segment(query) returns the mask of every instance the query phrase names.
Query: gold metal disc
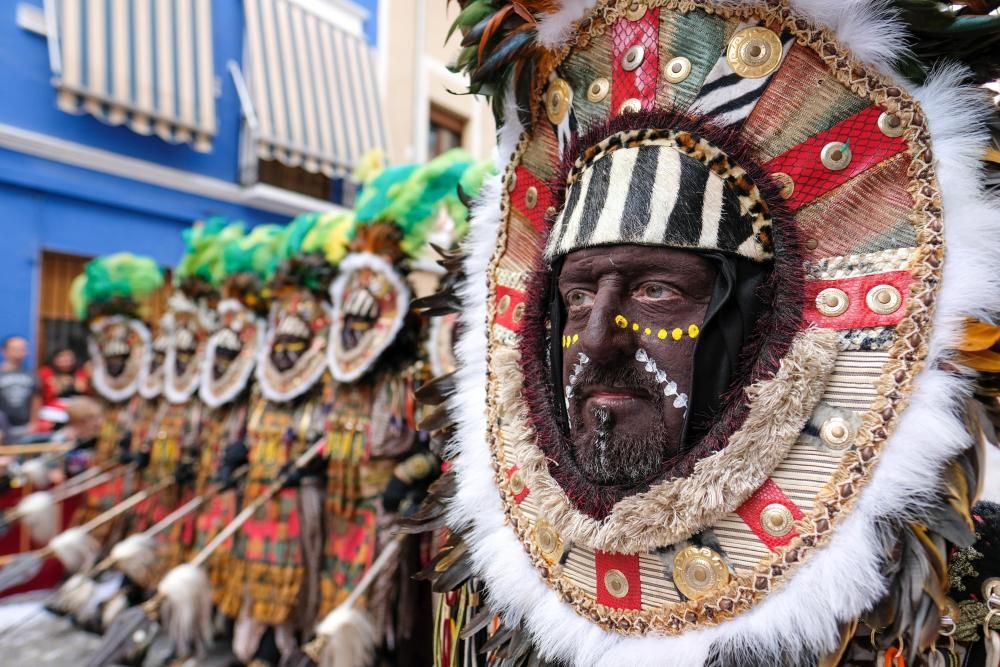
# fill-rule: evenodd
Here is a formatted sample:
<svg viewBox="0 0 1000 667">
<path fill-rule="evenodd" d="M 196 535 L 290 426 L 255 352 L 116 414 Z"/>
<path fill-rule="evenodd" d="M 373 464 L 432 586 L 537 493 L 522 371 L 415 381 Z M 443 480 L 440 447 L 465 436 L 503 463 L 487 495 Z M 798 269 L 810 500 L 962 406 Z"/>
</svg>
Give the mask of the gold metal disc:
<svg viewBox="0 0 1000 667">
<path fill-rule="evenodd" d="M 677 56 L 668 61 L 663 70 L 664 78 L 671 83 L 681 83 L 690 76 L 692 69 L 691 61 L 687 58 L 682 56 Z"/>
<path fill-rule="evenodd" d="M 761 78 L 774 72 L 780 65 L 783 55 L 782 46 L 779 36 L 773 31 L 760 25 L 739 30 L 731 39 L 728 45 L 726 55 L 727 61 L 734 72 L 745 78 Z"/>
<path fill-rule="evenodd" d="M 605 99 L 610 91 L 610 84 L 608 78 L 601 77 L 592 81 L 587 90 L 587 98 L 589 102 L 598 103 Z"/>
<path fill-rule="evenodd" d="M 572 90 L 567 82 L 559 78 L 555 78 L 549 84 L 545 96 L 545 104 L 547 116 L 551 123 L 557 125 L 564 120 L 569 110 L 572 100 Z"/>
<path fill-rule="evenodd" d="M 730 577 L 729 571 L 722 557 L 716 552 L 709 548 L 692 545 L 680 550 L 675 556 L 673 563 L 673 574 L 674 582 L 679 591 L 689 599 L 697 599 L 705 596 L 728 584 Z"/>
</svg>

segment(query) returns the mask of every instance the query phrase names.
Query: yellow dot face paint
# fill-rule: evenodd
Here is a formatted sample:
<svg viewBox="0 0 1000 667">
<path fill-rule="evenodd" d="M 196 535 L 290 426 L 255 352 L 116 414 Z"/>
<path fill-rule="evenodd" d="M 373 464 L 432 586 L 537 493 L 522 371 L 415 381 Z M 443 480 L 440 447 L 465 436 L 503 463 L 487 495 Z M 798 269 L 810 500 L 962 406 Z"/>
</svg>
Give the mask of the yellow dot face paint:
<svg viewBox="0 0 1000 667">
<path fill-rule="evenodd" d="M 665 340 L 668 334 L 668 332 L 664 329 L 660 329 L 658 333 L 657 332 L 657 337 L 661 340 Z"/>
<path fill-rule="evenodd" d="M 672 337 L 675 341 L 679 341 L 682 337 L 683 335 L 683 331 L 679 328 L 675 328 L 672 332 Z"/>
<path fill-rule="evenodd" d="M 697 338 L 700 332 L 699 328 L 696 324 L 691 324 L 688 328 L 688 335 L 692 338 Z"/>
<path fill-rule="evenodd" d="M 632 326 L 633 331 L 639 331 L 640 326 L 636 323 L 633 323 Z"/>
<path fill-rule="evenodd" d="M 647 336 L 651 334 L 651 329 L 647 327 L 647 328 L 644 329 L 644 335 L 648 335 Z"/>
<path fill-rule="evenodd" d="M 571 344 L 577 343 L 579 339 L 579 335 L 577 334 L 573 334 L 571 341 Z"/>
<path fill-rule="evenodd" d="M 615 318 L 615 324 L 621 328 L 626 328 L 628 325 L 628 320 L 623 316 L 619 314 Z"/>
</svg>

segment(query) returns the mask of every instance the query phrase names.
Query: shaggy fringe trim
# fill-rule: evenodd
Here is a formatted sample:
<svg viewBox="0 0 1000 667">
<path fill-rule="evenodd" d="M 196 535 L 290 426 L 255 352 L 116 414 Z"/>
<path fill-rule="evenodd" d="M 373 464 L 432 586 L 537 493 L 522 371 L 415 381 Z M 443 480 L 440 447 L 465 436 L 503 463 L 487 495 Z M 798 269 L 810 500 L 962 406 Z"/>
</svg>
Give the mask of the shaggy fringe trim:
<svg viewBox="0 0 1000 667">
<path fill-rule="evenodd" d="M 521 397 L 521 357 L 516 350 L 498 349 L 494 363 L 499 389 L 498 400 L 505 415 L 515 415 L 505 432 L 518 435 L 510 446 L 539 507 L 539 511 L 567 541 L 595 549 L 620 553 L 648 551 L 686 539 L 736 509 L 766 480 L 792 447 L 819 401 L 837 357 L 837 331 L 810 329 L 798 333 L 774 378 L 756 383 L 745 390 L 751 408 L 742 426 L 730 437 L 728 447 L 697 462 L 692 475 L 655 484 L 648 491 L 619 500 L 605 520 L 595 520 L 574 508 L 565 493 L 548 472 L 547 459 L 535 443 L 535 434 L 526 418 Z"/>
<path fill-rule="evenodd" d="M 944 201 L 946 256 L 925 369 L 916 377 L 910 403 L 881 452 L 881 460 L 868 487 L 823 549 L 816 551 L 784 586 L 750 611 L 721 625 L 672 637 L 626 637 L 606 632 L 576 613 L 546 586 L 504 518 L 486 436 L 486 269 L 496 246 L 501 214 L 500 177 L 491 178 L 474 207 L 465 270 L 469 278 L 461 288 L 465 332 L 457 346 L 461 366 L 456 376 L 459 388 L 448 406 L 461 423 L 450 448 L 459 481 L 458 495 L 448 509 L 451 526 L 467 533 L 474 570 L 488 582 L 492 605 L 511 626 L 523 621 L 540 653 L 547 659 L 587 665 L 655 665 L 667 654 L 675 667 L 703 666 L 713 641 L 748 657 L 786 652 L 791 657 L 831 651 L 839 639 L 839 624 L 870 609 L 887 590 L 880 569 L 891 535 L 883 529 L 889 522 L 919 518 L 934 497 L 943 465 L 970 445 L 960 417 L 963 403 L 970 394 L 972 373 L 957 375 L 938 369 L 958 339 L 962 317 L 992 318 L 1000 308 L 1000 278 L 995 270 L 1000 263 L 1000 208 L 983 193 L 979 158 L 988 139 L 982 131 L 972 131 L 988 110 L 977 90 L 963 84 L 964 71 L 948 67 L 934 73 L 923 87 L 909 89 L 922 106 L 934 140 L 938 179 Z M 884 72 L 902 52 L 903 33 L 892 19 L 880 18 L 878 7 L 861 0 L 791 0 L 794 9 L 833 29 L 841 43 Z M 500 132 L 501 169 L 506 166 L 521 131 L 515 113 L 507 113 L 508 124 Z M 566 35 L 552 18 L 544 35 Z"/>
</svg>

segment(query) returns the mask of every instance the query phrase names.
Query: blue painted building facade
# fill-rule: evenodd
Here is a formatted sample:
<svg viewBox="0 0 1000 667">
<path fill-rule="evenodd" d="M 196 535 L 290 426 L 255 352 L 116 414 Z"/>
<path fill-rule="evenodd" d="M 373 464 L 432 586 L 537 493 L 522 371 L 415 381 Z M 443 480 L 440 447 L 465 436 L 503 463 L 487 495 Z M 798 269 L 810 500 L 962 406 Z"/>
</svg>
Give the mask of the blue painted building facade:
<svg viewBox="0 0 1000 667">
<path fill-rule="evenodd" d="M 254 188 L 240 182 L 241 103 L 227 65 L 243 58 L 245 21 L 243 4 L 237 0 L 211 1 L 216 130 L 210 153 L 196 152 L 190 144 L 170 144 L 155 135 L 141 136 L 126 125 L 110 126 L 88 114 L 75 116 L 58 109 L 45 32 L 42 0 L 0 2 L 0 262 L 4 274 L 0 284 L 0 338 L 16 333 L 36 340 L 40 281 L 40 262 L 44 250 L 86 256 L 126 251 L 149 255 L 165 266 L 174 265 L 182 251 L 180 232 L 195 220 L 218 215 L 252 225 L 286 221 L 300 211 L 330 204 L 268 186 Z M 355 3 L 368 11 L 365 33 L 373 44 L 377 0 Z"/>
</svg>

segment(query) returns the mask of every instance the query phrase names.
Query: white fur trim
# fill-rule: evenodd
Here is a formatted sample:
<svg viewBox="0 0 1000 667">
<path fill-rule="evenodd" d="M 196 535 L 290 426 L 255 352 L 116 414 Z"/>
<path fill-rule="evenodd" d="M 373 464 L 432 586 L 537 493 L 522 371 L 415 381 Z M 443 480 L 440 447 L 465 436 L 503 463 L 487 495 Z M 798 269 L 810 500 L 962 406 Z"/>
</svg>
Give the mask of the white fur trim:
<svg viewBox="0 0 1000 667">
<path fill-rule="evenodd" d="M 327 347 L 327 361 L 332 377 L 339 382 L 350 383 L 364 375 L 375 363 L 383 352 L 395 339 L 403 324 L 409 308 L 410 291 L 404 280 L 393 266 L 382 257 L 369 253 L 351 253 L 339 264 L 337 277 L 329 287 L 329 293 L 332 306 L 332 318 Z M 352 275 L 361 268 L 368 268 L 386 278 L 396 291 L 396 314 L 382 340 L 369 350 L 370 355 L 366 362 L 349 370 L 344 370 L 338 362 L 336 356 L 344 320 L 342 295 Z"/>
<path fill-rule="evenodd" d="M 103 318 L 101 323 L 102 327 L 118 323 L 126 323 L 139 337 L 144 347 L 139 361 L 141 370 L 136 376 L 135 380 L 120 389 L 111 386 L 99 347 L 93 335 L 88 337 L 88 350 L 93 366 L 92 383 L 96 391 L 104 398 L 113 403 L 122 402 L 132 397 L 137 391 L 144 369 L 148 368 L 151 352 L 151 334 L 145 323 L 134 318 L 128 318 L 118 315 Z"/>
<path fill-rule="evenodd" d="M 265 343 L 267 330 L 265 320 L 258 318 L 254 318 L 254 325 L 257 329 L 256 346 L 253 355 L 254 361 L 246 365 L 232 383 L 224 391 L 216 392 L 213 385 L 213 373 L 214 357 L 218 346 L 218 342 L 221 331 L 216 331 L 208 340 L 202 364 L 199 397 L 203 403 L 212 408 L 217 408 L 228 403 L 239 395 L 244 390 L 252 375 Z M 246 310 L 245 306 L 232 299 L 228 299 L 219 304 L 218 311 L 220 315 L 233 311 Z"/>
<path fill-rule="evenodd" d="M 979 93 L 959 84 L 961 70 L 949 68 L 937 72 L 920 88 L 907 87 L 922 105 L 933 137 L 939 185 L 944 199 L 946 254 L 928 358 L 892 437 L 884 444 L 879 465 L 850 515 L 841 522 L 827 545 L 815 553 L 783 586 L 752 610 L 718 626 L 674 637 L 626 637 L 604 631 L 578 614 L 544 583 L 506 521 L 499 499 L 486 435 L 486 269 L 494 251 L 500 219 L 499 177 L 488 182 L 474 207 L 465 268 L 470 280 L 460 287 L 465 331 L 457 346 L 460 369 L 456 376 L 459 388 L 448 407 L 460 423 L 451 447 L 458 479 L 458 494 L 449 509 L 449 524 L 467 531 L 474 570 L 486 580 L 493 605 L 510 624 L 524 621 L 543 656 L 576 665 L 661 665 L 666 655 L 675 667 L 703 665 L 713 641 L 725 642 L 735 650 L 800 653 L 830 650 L 837 642 L 839 622 L 856 616 L 877 601 L 886 588 L 879 570 L 884 549 L 878 528 L 884 521 L 914 519 L 935 494 L 941 468 L 970 443 L 958 415 L 971 391 L 971 376 L 954 376 L 937 368 L 959 334 L 963 316 L 983 317 L 1000 310 L 1000 226 L 1000 208 L 980 191 L 979 159 L 987 138 L 969 130 L 987 110 Z M 876 17 L 876 11 L 863 1 L 791 0 L 794 9 L 833 29 L 843 44 L 884 72 L 900 52 L 901 38 L 892 21 Z M 558 26 L 555 17 L 565 21 L 578 2 L 570 0 L 545 25 L 545 39 L 557 41 L 569 28 Z M 508 125 L 498 133 L 508 141 L 498 152 L 507 161 L 514 148 L 508 138 L 520 132 L 515 115 L 507 114 Z"/>
</svg>

